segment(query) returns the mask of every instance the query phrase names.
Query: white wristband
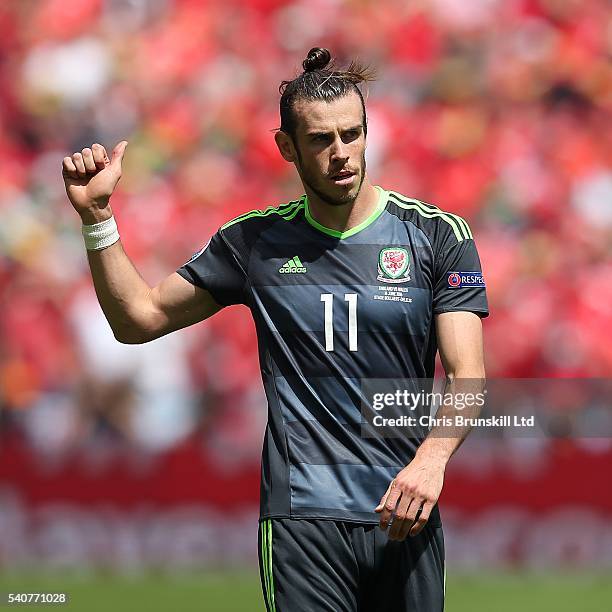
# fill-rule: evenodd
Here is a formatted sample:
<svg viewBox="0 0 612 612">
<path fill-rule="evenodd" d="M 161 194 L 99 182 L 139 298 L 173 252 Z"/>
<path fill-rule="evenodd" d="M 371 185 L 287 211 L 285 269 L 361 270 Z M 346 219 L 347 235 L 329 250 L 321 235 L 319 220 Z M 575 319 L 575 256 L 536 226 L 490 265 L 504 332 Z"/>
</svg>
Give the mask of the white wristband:
<svg viewBox="0 0 612 612">
<path fill-rule="evenodd" d="M 99 250 L 107 247 L 118 241 L 120 237 L 114 216 L 111 216 L 109 219 L 95 224 L 82 226 L 82 232 L 85 244 L 87 250 Z"/>
</svg>

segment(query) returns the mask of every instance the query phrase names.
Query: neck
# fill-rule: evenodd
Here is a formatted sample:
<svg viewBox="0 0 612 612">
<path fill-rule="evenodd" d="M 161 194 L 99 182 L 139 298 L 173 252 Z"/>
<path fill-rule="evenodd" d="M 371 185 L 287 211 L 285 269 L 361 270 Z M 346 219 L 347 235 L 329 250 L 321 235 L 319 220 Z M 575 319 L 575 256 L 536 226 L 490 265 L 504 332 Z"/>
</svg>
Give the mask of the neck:
<svg viewBox="0 0 612 612">
<path fill-rule="evenodd" d="M 345 205 L 331 205 L 317 196 L 311 189 L 305 187 L 310 213 L 316 221 L 327 228 L 341 232 L 348 231 L 362 223 L 374 212 L 379 200 L 379 192 L 371 183 L 366 174 L 358 196 L 353 202 Z"/>
</svg>

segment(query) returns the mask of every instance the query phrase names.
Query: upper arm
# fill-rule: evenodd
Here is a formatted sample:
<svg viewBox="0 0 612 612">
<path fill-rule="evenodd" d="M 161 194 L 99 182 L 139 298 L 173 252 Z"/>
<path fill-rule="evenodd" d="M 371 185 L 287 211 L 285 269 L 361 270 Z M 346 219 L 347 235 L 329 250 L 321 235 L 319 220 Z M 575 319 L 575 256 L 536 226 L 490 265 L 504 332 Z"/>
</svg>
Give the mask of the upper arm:
<svg viewBox="0 0 612 612">
<path fill-rule="evenodd" d="M 158 285 L 149 291 L 147 298 L 142 304 L 141 311 L 134 314 L 134 319 L 139 321 L 137 328 L 129 331 L 125 342 L 146 342 L 203 320 L 213 315 L 223 307 L 231 304 L 246 303 L 247 297 L 246 292 L 247 280 L 245 270 L 219 230 L 211 238 L 205 246 L 175 272 Z"/>
<path fill-rule="evenodd" d="M 179 274 L 175 272 L 167 277 L 149 292 L 148 299 L 144 302 L 146 311 L 138 318 L 143 322 L 133 329 L 133 334 L 122 338 L 122 342 L 130 344 L 137 344 L 150 341 L 208 318 L 223 308 L 213 298 L 209 292 L 187 281 Z"/>
<path fill-rule="evenodd" d="M 174 272 L 151 290 L 151 303 L 157 312 L 162 324 L 163 334 L 192 325 L 213 315 L 224 307 L 215 301 L 209 292 L 186 280 L 178 273 Z"/>
<path fill-rule="evenodd" d="M 489 315 L 485 284 L 478 252 L 470 229 L 464 219 L 455 215 L 450 215 L 449 223 L 439 220 L 433 243 L 435 262 L 433 305 L 439 354 L 447 376 L 466 379 L 483 379 L 485 375 L 484 367 L 482 325 L 481 319 Z"/>
<path fill-rule="evenodd" d="M 485 378 L 482 326 L 481 318 L 473 312 L 459 311 L 457 312 L 445 312 L 435 316 L 437 338 L 440 357 L 446 374 L 461 378 Z"/>
</svg>

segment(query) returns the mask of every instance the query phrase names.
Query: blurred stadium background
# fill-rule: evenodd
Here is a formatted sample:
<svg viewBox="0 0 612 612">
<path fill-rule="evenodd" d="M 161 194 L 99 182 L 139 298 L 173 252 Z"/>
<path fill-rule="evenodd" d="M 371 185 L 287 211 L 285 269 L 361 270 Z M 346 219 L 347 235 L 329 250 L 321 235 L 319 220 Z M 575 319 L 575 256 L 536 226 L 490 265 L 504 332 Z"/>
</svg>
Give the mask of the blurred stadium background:
<svg viewBox="0 0 612 612">
<path fill-rule="evenodd" d="M 153 284 L 187 260 L 224 221 L 244 211 L 290 200 L 301 191 L 294 169 L 277 154 L 271 131 L 278 126 L 278 84 L 294 75 L 310 46 L 328 46 L 342 62 L 356 56 L 378 68 L 379 80 L 370 86 L 368 166 L 375 182 L 466 216 L 475 234 L 486 276 L 492 316 L 484 322 L 489 377 L 609 377 L 612 367 L 612 67 L 612 9 L 607 0 L 370 0 L 222 0 L 10 0 L 0 4 L 0 590 L 69 590 L 76 610 L 262 610 L 255 563 L 260 448 L 266 416 L 252 325 L 246 308 L 231 308 L 205 323 L 141 347 L 116 344 L 95 300 L 76 216 L 65 197 L 60 171 L 62 157 L 97 141 L 108 147 L 129 139 L 124 176 L 113 202 L 124 245 L 147 281 Z M 610 610 L 612 554 L 611 440 L 512 439 L 468 442 L 449 467 L 442 503 L 448 558 L 447 610 Z"/>
</svg>

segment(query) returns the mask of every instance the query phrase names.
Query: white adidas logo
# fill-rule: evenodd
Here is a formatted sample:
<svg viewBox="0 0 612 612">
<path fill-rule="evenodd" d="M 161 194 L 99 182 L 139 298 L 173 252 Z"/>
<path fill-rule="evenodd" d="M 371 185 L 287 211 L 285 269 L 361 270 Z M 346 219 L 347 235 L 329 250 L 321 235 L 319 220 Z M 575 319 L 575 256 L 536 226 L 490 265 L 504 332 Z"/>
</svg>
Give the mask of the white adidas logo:
<svg viewBox="0 0 612 612">
<path fill-rule="evenodd" d="M 294 274 L 305 273 L 308 271 L 297 255 L 289 260 L 279 268 L 278 272 L 284 274 Z"/>
</svg>

